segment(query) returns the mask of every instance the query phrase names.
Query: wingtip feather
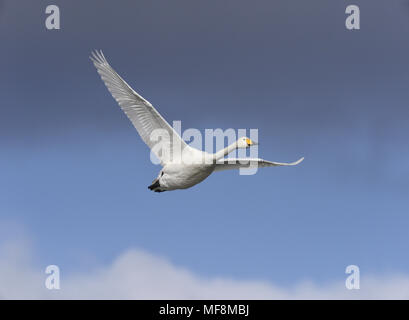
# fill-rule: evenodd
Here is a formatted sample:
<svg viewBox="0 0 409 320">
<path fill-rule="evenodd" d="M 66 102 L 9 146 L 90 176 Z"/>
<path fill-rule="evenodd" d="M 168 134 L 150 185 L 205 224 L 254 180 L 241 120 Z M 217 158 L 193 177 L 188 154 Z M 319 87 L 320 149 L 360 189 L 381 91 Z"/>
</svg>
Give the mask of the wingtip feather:
<svg viewBox="0 0 409 320">
<path fill-rule="evenodd" d="M 108 63 L 102 51 L 103 50 L 98 50 L 96 49 L 91 51 L 91 55 L 90 58 L 93 63 L 97 65 L 101 65 L 108 64 Z"/>
<path fill-rule="evenodd" d="M 300 163 L 304 160 L 304 157 L 302 157 L 296 161 L 292 163 L 292 165 L 296 165 Z"/>
</svg>

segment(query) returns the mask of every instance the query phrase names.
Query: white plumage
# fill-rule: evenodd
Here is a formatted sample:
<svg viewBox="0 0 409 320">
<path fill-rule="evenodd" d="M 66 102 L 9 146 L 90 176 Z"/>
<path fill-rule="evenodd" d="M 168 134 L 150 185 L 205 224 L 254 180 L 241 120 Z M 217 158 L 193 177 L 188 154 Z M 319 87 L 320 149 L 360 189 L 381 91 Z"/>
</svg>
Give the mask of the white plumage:
<svg viewBox="0 0 409 320">
<path fill-rule="evenodd" d="M 102 52 L 94 51 L 91 58 L 98 72 L 109 91 L 135 127 L 142 139 L 160 160 L 162 168 L 158 176 L 148 188 L 154 191 L 159 192 L 170 190 L 186 189 L 202 181 L 215 171 L 253 167 L 286 166 L 298 165 L 304 158 L 292 163 L 286 163 L 272 162 L 261 159 L 241 159 L 223 158 L 228 154 L 238 148 L 247 148 L 257 143 L 246 137 L 242 137 L 227 147 L 213 154 L 190 147 L 166 121 L 150 103 L 130 87 L 116 72 L 108 63 Z M 154 137 L 160 135 L 161 148 L 156 148 L 158 144 Z"/>
</svg>

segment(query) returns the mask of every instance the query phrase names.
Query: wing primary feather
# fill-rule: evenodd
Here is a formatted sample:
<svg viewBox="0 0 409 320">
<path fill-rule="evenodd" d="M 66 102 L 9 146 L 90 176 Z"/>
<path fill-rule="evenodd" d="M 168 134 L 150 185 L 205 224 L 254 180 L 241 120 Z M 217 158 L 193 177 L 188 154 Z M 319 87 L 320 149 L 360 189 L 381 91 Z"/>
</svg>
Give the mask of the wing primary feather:
<svg viewBox="0 0 409 320">
<path fill-rule="evenodd" d="M 151 136 L 154 130 L 158 129 L 165 130 L 168 134 L 165 136 L 161 136 L 162 140 L 162 152 L 156 151 L 156 155 L 160 160 L 162 165 L 171 161 L 176 154 L 180 154 L 187 145 L 179 135 L 166 121 L 153 106 L 152 104 L 132 89 L 126 81 L 111 67 L 102 51 L 95 50 L 91 54 L 90 58 L 96 68 L 98 73 L 106 86 L 108 90 L 135 127 L 142 139 L 151 149 L 158 141 L 151 141 Z"/>
<path fill-rule="evenodd" d="M 246 168 L 250 168 L 255 166 L 260 167 L 285 166 L 294 166 L 298 164 L 304 160 L 304 157 L 303 157 L 294 162 L 288 163 L 275 162 L 269 161 L 263 159 L 245 158 L 239 159 L 233 158 L 229 158 L 223 159 L 216 163 L 215 171 L 220 171 L 234 169 Z"/>
</svg>

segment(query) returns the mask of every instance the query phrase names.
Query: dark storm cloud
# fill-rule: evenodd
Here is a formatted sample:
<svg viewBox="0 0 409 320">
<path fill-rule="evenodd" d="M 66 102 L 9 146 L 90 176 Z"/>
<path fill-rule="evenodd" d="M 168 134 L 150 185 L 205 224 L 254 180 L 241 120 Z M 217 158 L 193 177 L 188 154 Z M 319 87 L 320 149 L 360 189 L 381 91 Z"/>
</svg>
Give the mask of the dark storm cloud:
<svg viewBox="0 0 409 320">
<path fill-rule="evenodd" d="M 44 26 L 46 1 L 27 1 L 25 9 L 13 2 L 8 2 L 4 18 L 8 25 L 0 31 L 4 46 L 1 55 L 1 82 L 3 90 L 0 124 L 1 140 L 8 141 L 39 139 L 64 135 L 68 132 L 86 129 L 96 131 L 132 130 L 98 77 L 88 58 L 90 51 L 95 48 L 103 49 L 114 68 L 138 91 L 151 101 L 169 121 L 181 119 L 184 127 L 260 128 L 265 136 L 283 135 L 292 139 L 301 131 L 306 139 L 314 140 L 316 136 L 338 135 L 346 144 L 357 138 L 372 146 L 367 149 L 368 156 L 384 151 L 409 133 L 403 119 L 408 119 L 409 81 L 409 53 L 407 12 L 402 10 L 402 2 L 356 1 L 361 9 L 361 31 L 345 30 L 345 8 L 351 1 L 240 1 L 128 1 L 116 2 L 78 1 L 54 1 L 61 9 L 61 31 L 47 31 Z"/>
</svg>

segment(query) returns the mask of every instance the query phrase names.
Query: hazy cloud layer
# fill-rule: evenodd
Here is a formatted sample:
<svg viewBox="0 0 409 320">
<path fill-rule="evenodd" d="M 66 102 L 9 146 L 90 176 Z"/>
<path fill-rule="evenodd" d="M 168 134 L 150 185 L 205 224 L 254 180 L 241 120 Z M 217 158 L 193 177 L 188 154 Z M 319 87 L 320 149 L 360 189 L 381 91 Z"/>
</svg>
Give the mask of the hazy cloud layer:
<svg viewBox="0 0 409 320">
<path fill-rule="evenodd" d="M 361 277 L 361 289 L 350 291 L 345 288 L 343 279 L 328 285 L 320 286 L 313 283 L 305 282 L 291 288 L 283 288 L 267 282 L 234 280 L 226 278 L 203 278 L 179 266 L 175 265 L 164 259 L 140 250 L 129 250 L 120 255 L 112 264 L 84 273 L 65 275 L 62 267 L 61 272 L 61 290 L 51 291 L 45 288 L 44 283 L 47 275 L 44 273 L 45 267 L 36 267 L 31 264 L 29 250 L 23 245 L 17 245 L 13 244 L 2 247 L 0 258 L 0 298 L 5 299 L 132 299 L 364 299 L 409 299 L 409 276 L 377 277 Z"/>
</svg>

